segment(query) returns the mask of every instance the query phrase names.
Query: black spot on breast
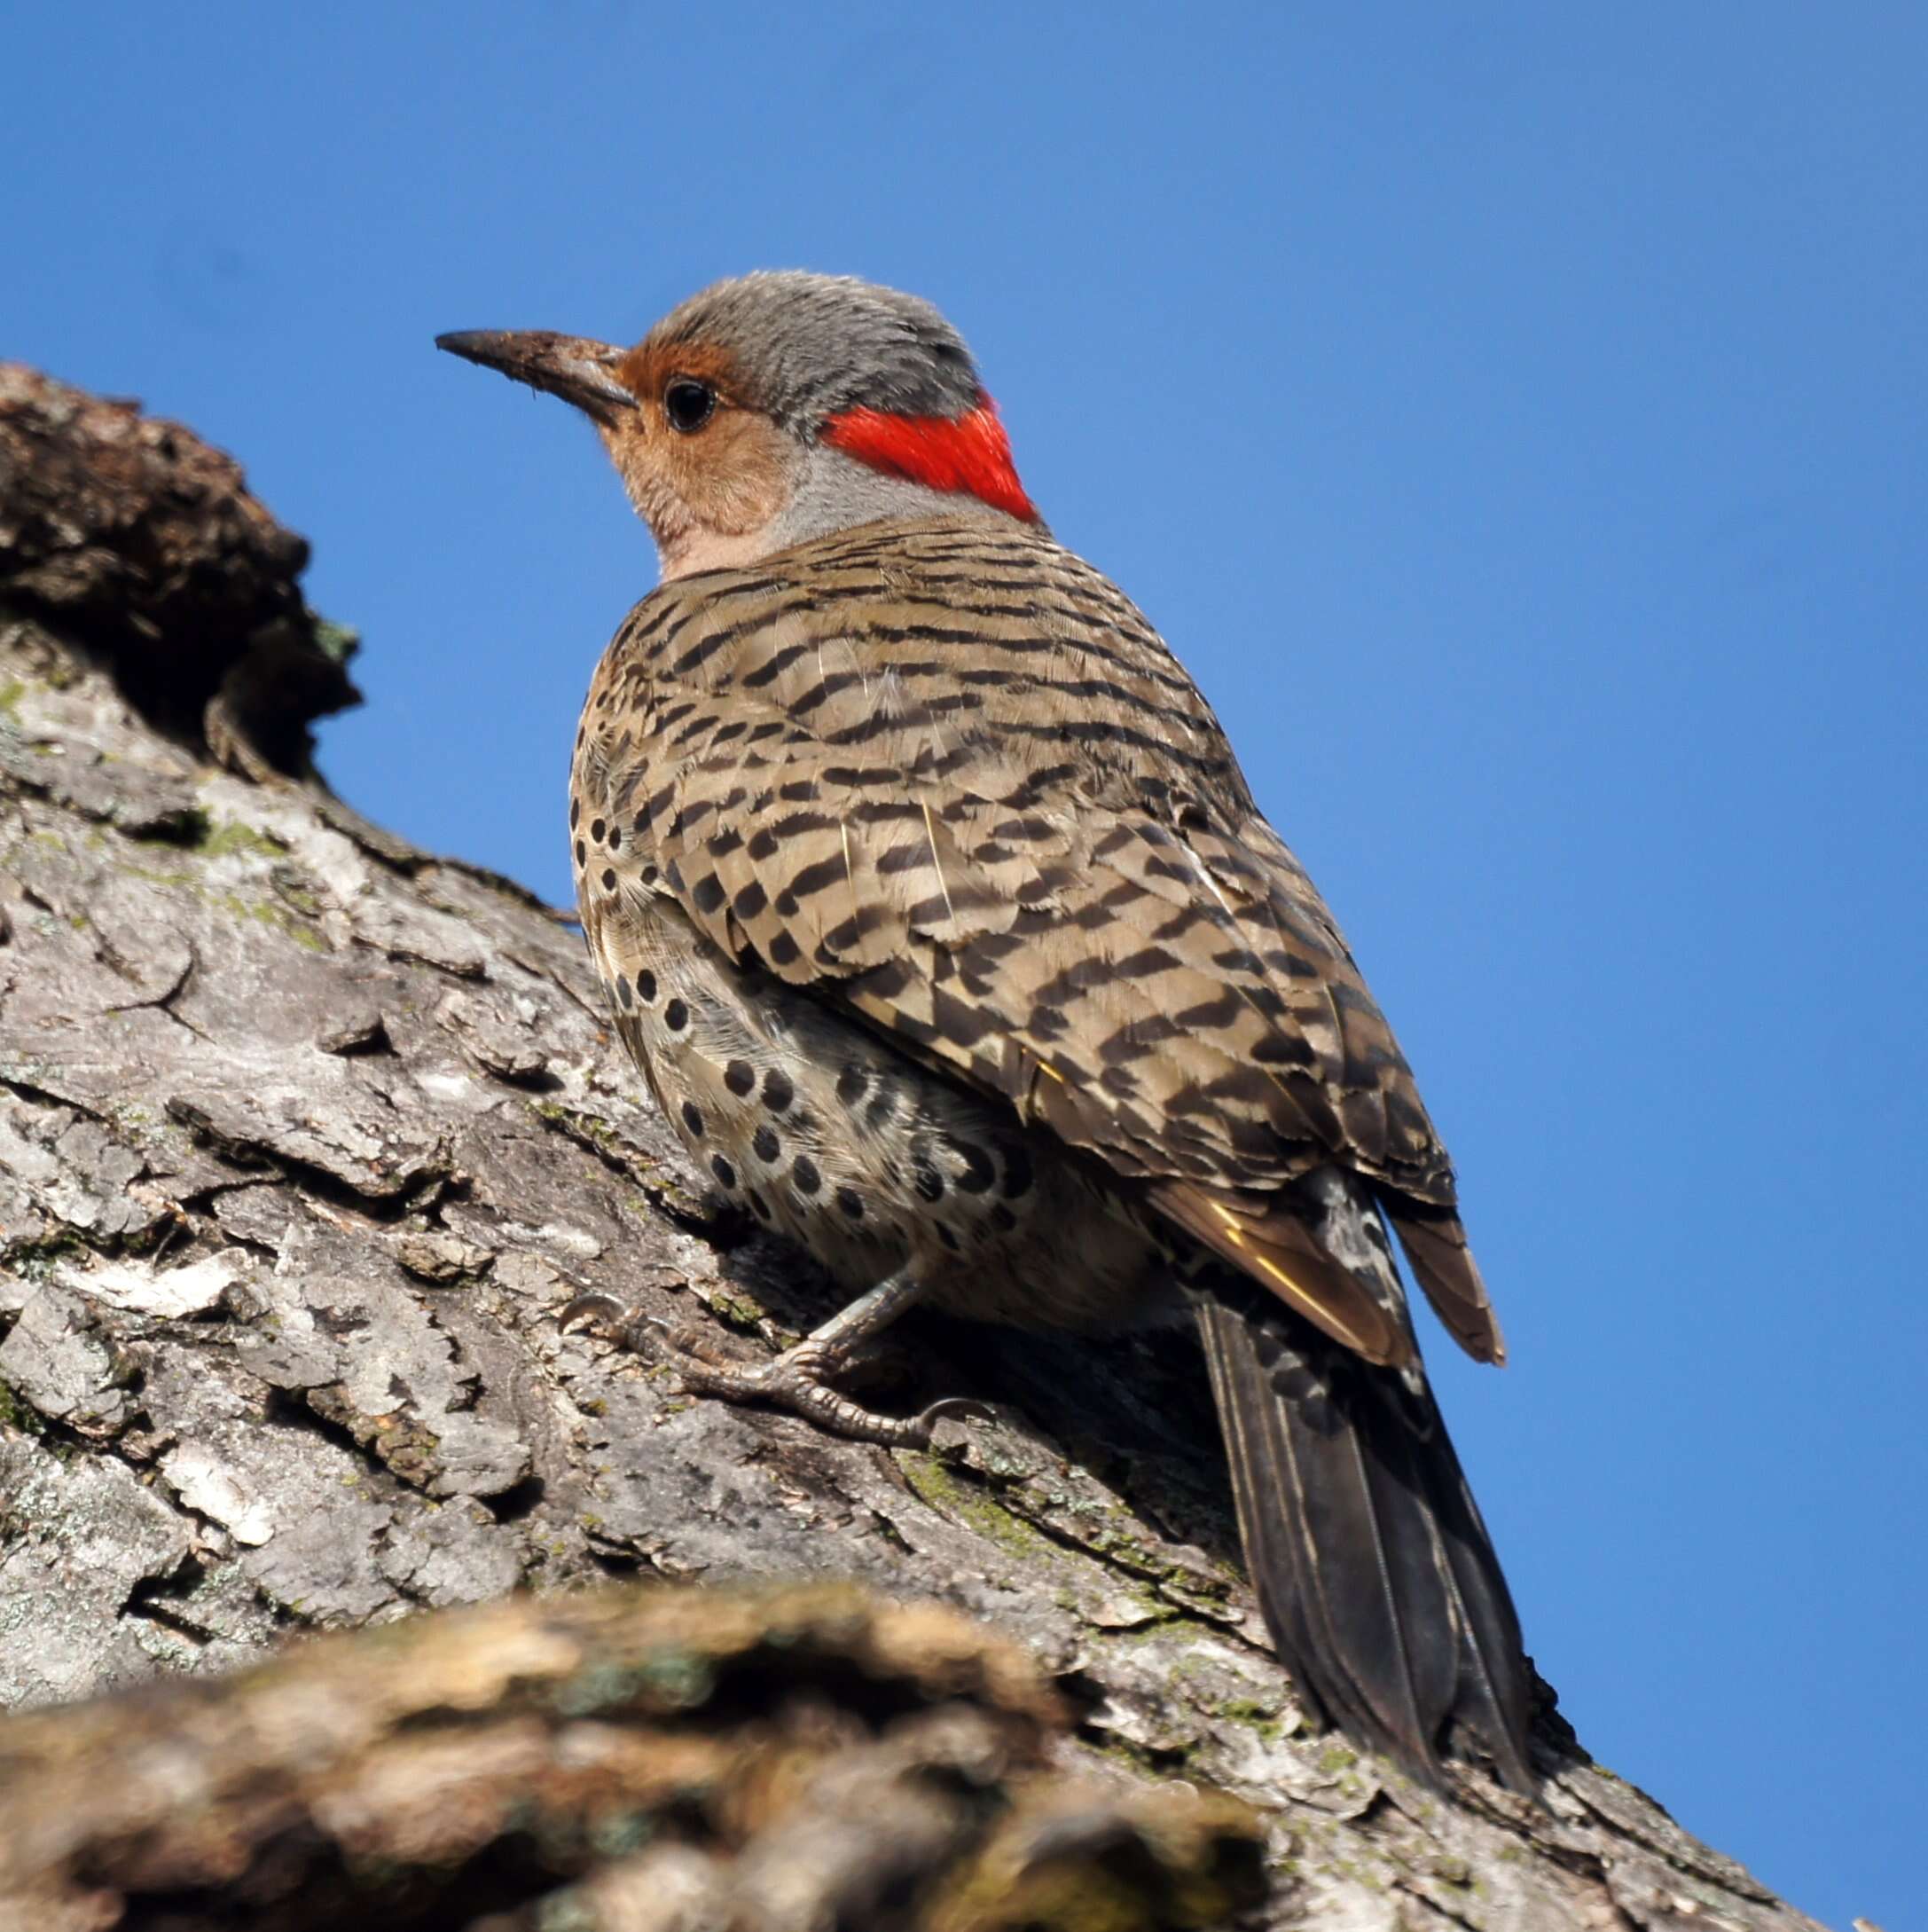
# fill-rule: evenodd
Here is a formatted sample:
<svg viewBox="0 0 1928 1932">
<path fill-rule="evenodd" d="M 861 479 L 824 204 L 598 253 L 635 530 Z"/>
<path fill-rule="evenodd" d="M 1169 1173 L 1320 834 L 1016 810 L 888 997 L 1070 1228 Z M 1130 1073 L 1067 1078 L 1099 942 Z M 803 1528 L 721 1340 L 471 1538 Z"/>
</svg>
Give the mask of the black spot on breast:
<svg viewBox="0 0 1928 1932">
<path fill-rule="evenodd" d="M 946 1143 L 964 1165 L 964 1172 L 958 1176 L 957 1184 L 960 1190 L 968 1193 L 976 1194 L 987 1191 L 996 1179 L 996 1166 L 989 1152 L 982 1146 L 953 1137 L 947 1137 Z"/>
<path fill-rule="evenodd" d="M 576 829 L 579 821 L 581 811 L 581 802 L 579 798 L 572 798 L 570 803 L 569 823 L 572 831 Z"/>
<path fill-rule="evenodd" d="M 1008 1206 L 1000 1202 L 993 1206 L 991 1217 L 993 1226 L 1004 1232 L 1011 1232 L 1017 1226 L 1016 1218 Z"/>
<path fill-rule="evenodd" d="M 600 844 L 604 840 L 607 828 L 605 820 L 599 817 L 592 821 L 590 829 L 591 839 L 594 842 Z"/>
<path fill-rule="evenodd" d="M 625 1009 L 631 1008 L 633 1002 L 633 995 L 631 983 L 627 976 L 619 974 L 615 982 L 615 989 L 619 1004 Z"/>
<path fill-rule="evenodd" d="M 694 1102 L 686 1100 L 682 1104 L 681 1111 L 682 1119 L 691 1135 L 699 1139 L 703 1136 L 705 1129 L 704 1119 L 700 1110 Z"/>
<path fill-rule="evenodd" d="M 1006 1199 L 1014 1200 L 1021 1198 L 1032 1188 L 1034 1177 L 1032 1164 L 1028 1154 L 1022 1147 L 1014 1144 L 1006 1147 L 1004 1173 L 1001 1190 Z"/>
<path fill-rule="evenodd" d="M 578 869 L 583 868 L 586 862 L 586 847 L 583 840 L 579 838 L 575 842 L 574 853 L 576 865 Z"/>
<path fill-rule="evenodd" d="M 725 1067 L 724 1078 L 727 1090 L 740 1097 L 748 1096 L 755 1084 L 755 1072 L 749 1063 L 741 1059 L 732 1059 Z"/>
<path fill-rule="evenodd" d="M 942 1222 L 937 1222 L 935 1227 L 939 1240 L 945 1248 L 953 1253 L 959 1252 L 960 1245 L 958 1237 L 950 1227 Z"/>
<path fill-rule="evenodd" d="M 758 1219 L 767 1222 L 772 1219 L 772 1212 L 767 1202 L 762 1194 L 755 1190 L 749 1190 L 748 1196 L 748 1204 Z"/>
<path fill-rule="evenodd" d="M 838 1189 L 835 1195 L 836 1206 L 846 1217 L 854 1221 L 860 1221 L 864 1214 L 864 1206 L 861 1197 L 854 1188 L 844 1186 Z"/>
<path fill-rule="evenodd" d="M 601 875 L 601 883 L 603 890 L 607 892 L 612 892 L 615 890 L 617 876 L 613 868 L 605 868 Z"/>
<path fill-rule="evenodd" d="M 765 1123 L 758 1127 L 753 1135 L 752 1145 L 756 1156 L 766 1163 L 777 1161 L 780 1152 L 780 1136 Z"/>
<path fill-rule="evenodd" d="M 655 976 L 652 970 L 647 968 L 640 970 L 637 976 L 636 985 L 639 995 L 646 1004 L 653 1004 L 656 997 L 657 986 Z"/>
<path fill-rule="evenodd" d="M 723 1154 L 713 1156 L 710 1164 L 711 1171 L 718 1183 L 726 1190 L 734 1190 L 737 1178 L 735 1170 L 730 1161 Z"/>
<path fill-rule="evenodd" d="M 792 1180 L 797 1190 L 803 1195 L 811 1196 L 818 1192 L 821 1184 L 820 1172 L 813 1160 L 808 1155 L 798 1155 L 792 1166 Z"/>
<path fill-rule="evenodd" d="M 622 838 L 621 828 L 611 825 L 607 836 L 607 843 L 611 851 L 620 850 Z"/>
<path fill-rule="evenodd" d="M 763 1096 L 765 1105 L 773 1112 L 781 1113 L 790 1105 L 795 1096 L 794 1082 L 781 1069 L 772 1069 L 765 1075 L 763 1085 Z"/>
<path fill-rule="evenodd" d="M 680 998 L 671 998 L 665 1007 L 663 1016 L 665 1026 L 672 1033 L 681 1032 L 687 1025 L 689 1017 L 689 1009 L 686 1002 Z"/>
<path fill-rule="evenodd" d="M 868 1087 L 868 1075 L 854 1065 L 846 1067 L 839 1076 L 835 1090 L 838 1100 L 847 1107 L 854 1107 L 862 1098 Z"/>
</svg>

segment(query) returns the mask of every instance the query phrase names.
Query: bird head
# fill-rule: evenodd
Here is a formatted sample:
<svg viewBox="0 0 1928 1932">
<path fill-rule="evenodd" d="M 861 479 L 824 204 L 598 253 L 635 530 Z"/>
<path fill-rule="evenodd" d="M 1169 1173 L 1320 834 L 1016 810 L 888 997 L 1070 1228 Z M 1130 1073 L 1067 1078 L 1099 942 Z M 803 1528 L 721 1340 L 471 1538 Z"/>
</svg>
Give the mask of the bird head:
<svg viewBox="0 0 1928 1932">
<path fill-rule="evenodd" d="M 676 308 L 631 349 L 547 332 L 470 332 L 438 336 L 436 346 L 573 403 L 592 420 L 661 553 L 665 577 L 748 562 L 796 541 L 889 516 L 959 513 L 1039 523 L 1015 472 L 1006 433 L 961 338 L 932 305 L 913 296 L 848 278 L 784 271 L 717 283 Z"/>
</svg>

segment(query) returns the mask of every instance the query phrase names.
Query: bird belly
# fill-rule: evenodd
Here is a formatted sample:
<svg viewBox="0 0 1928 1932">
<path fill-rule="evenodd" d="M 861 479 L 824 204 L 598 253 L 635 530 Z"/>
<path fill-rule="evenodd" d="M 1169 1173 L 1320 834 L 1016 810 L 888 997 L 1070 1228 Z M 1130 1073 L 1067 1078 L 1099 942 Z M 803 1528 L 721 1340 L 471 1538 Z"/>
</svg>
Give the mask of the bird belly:
<svg viewBox="0 0 1928 1932">
<path fill-rule="evenodd" d="M 1149 1219 L 1135 1211 L 1104 1174 L 992 1101 L 914 1060 L 850 1014 L 751 965 L 732 961 L 668 905 L 604 910 L 589 929 L 592 946 L 611 993 L 618 1033 L 702 1174 L 725 1198 L 806 1248 L 852 1289 L 911 1268 L 933 1306 L 960 1315 L 1023 1327 L 1108 1329 L 1156 1320 L 1173 1292 Z"/>
</svg>

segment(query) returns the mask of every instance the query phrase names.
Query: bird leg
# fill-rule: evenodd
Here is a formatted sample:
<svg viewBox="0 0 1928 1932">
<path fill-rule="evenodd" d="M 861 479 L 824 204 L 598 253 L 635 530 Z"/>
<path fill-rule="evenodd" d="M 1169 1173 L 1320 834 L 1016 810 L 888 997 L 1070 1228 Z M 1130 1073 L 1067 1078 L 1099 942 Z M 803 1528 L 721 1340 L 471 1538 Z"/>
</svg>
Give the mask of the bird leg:
<svg viewBox="0 0 1928 1932">
<path fill-rule="evenodd" d="M 688 1389 L 733 1402 L 768 1404 L 793 1411 L 830 1433 L 897 1448 L 927 1448 L 937 1423 L 947 1418 L 991 1418 L 984 1405 L 963 1398 L 942 1399 L 913 1418 L 895 1418 L 874 1412 L 835 1388 L 832 1379 L 852 1366 L 881 1333 L 923 1297 L 924 1289 L 907 1271 L 891 1276 L 859 1297 L 797 1344 L 761 1366 L 712 1361 L 678 1337 L 663 1336 L 666 1353 Z M 608 1311 L 607 1297 L 587 1297 L 564 1309 L 563 1326 Z"/>
</svg>

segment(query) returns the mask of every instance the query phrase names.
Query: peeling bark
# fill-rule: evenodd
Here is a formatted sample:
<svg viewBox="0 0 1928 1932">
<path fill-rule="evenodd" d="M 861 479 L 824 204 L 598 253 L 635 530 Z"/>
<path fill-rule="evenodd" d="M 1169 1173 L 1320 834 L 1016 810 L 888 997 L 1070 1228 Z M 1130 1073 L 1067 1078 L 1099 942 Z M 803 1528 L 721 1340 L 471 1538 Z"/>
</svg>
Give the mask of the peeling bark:
<svg viewBox="0 0 1928 1932">
<path fill-rule="evenodd" d="M 690 1402 L 667 1370 L 555 1320 L 585 1292 L 766 1354 L 802 1333 L 836 1298 L 797 1258 L 713 1210 L 611 1040 L 578 939 L 527 892 L 367 827 L 308 770 L 307 725 L 354 694 L 294 584 L 306 550 L 245 494 L 238 470 L 189 435 L 11 369 L 0 384 L 0 1702 L 35 1707 L 255 1661 L 292 1630 L 381 1625 L 421 1610 L 635 1577 L 728 1585 L 776 1577 L 852 1581 L 885 1598 L 939 1599 L 1001 1633 L 1057 1688 L 961 1709 L 1012 1771 L 1096 1780 L 1125 1845 L 1149 1802 L 1203 1787 L 1237 1795 L 1266 1818 L 1270 1898 L 1242 1923 L 1358 1928 L 1811 1927 L 1581 1752 L 1547 1700 L 1535 1732 L 1546 1803 L 1537 1811 L 1471 1775 L 1452 1804 L 1305 1725 L 1245 1590 L 1203 1369 L 1172 1343 L 1056 1344 L 911 1318 L 890 1403 L 972 1394 L 997 1420 L 944 1431 L 928 1456 L 825 1439 L 795 1418 Z M 0 1869 L 11 1884 L 112 1891 L 137 1852 L 98 1824 L 129 1734 L 202 1754 L 217 1783 L 241 1762 L 203 1721 L 288 1682 L 366 1687 L 412 1658 L 429 1740 L 455 1722 L 438 1686 L 471 1651 L 584 1618 L 568 1644 L 676 1617 L 735 1629 L 748 1598 L 630 1596 L 343 1639 L 267 1666 L 269 1675 L 0 1724 Z M 741 1904 L 648 1918 L 691 1871 L 765 1873 L 817 1843 L 797 1821 L 865 1805 L 925 1747 L 890 1727 L 949 1707 L 919 1694 L 884 1720 L 860 1708 L 798 1775 L 787 1825 L 678 1825 L 675 1856 L 617 1848 L 538 1865 L 585 1924 L 811 1923 Z M 332 1694 L 368 1731 L 333 1763 L 379 1848 L 399 1826 L 376 1761 L 406 1728 L 402 1705 L 349 1710 L 362 1688 Z M 521 1740 L 529 1805 L 545 1803 L 567 1733 L 505 1678 L 473 1705 L 477 1734 Z M 81 1864 L 16 1823 L 57 1758 L 98 1838 Z M 537 1889 L 480 1904 L 455 1882 L 370 1924 L 521 1925 Z M 735 1708 L 686 1716 L 678 1736 L 752 1779 Z M 199 1865 L 200 1924 L 333 1922 L 250 1914 L 237 1881 Z M 200 1829 L 148 1786 L 145 1828 L 188 1858 Z M 925 1912 L 941 1887 L 848 1925 L 1023 1923 Z M 1188 1844 L 1212 1870 L 1239 1834 L 1214 1811 Z M 993 1842 L 933 1826 L 952 1879 Z M 638 1764 L 662 1745 L 658 1710 L 624 1712 Z M 850 1597 L 837 1614 L 871 1630 L 911 1614 Z M 238 1823 L 229 1842 L 244 1873 L 266 1844 Z M 292 1744 L 273 1778 L 321 1775 Z M 789 1735 L 781 1685 L 756 1720 Z"/>
</svg>

